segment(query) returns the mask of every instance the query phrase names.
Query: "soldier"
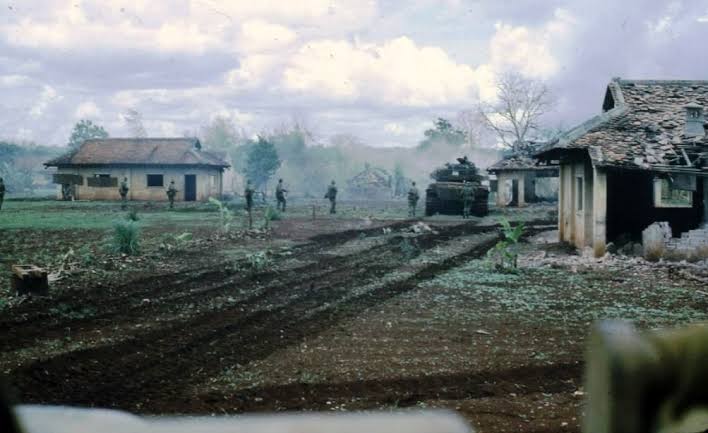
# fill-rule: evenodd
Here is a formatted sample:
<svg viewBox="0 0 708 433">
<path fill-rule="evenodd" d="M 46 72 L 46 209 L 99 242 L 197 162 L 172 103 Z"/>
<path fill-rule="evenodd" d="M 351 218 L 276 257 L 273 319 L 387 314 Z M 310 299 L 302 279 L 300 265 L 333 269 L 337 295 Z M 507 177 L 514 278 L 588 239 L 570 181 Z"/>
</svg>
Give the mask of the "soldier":
<svg viewBox="0 0 708 433">
<path fill-rule="evenodd" d="M 286 207 L 286 193 L 289 191 L 284 188 L 283 183 L 283 179 L 279 179 L 276 189 L 277 209 L 285 213 Z"/>
<path fill-rule="evenodd" d="M 253 198 L 254 192 L 255 192 L 253 188 L 250 180 L 248 180 L 246 184 L 244 192 L 244 196 L 246 201 L 246 210 L 250 212 L 252 210 L 253 204 Z"/>
<path fill-rule="evenodd" d="M 470 217 L 472 205 L 474 198 L 474 191 L 470 182 L 464 180 L 463 187 L 461 192 L 463 204 L 463 219 L 467 219 Z"/>
<path fill-rule="evenodd" d="M 124 177 L 124 178 L 120 185 L 119 189 L 119 193 L 121 197 L 121 202 L 122 200 L 121 207 L 124 211 L 125 210 L 127 205 L 127 195 L 129 191 L 129 189 L 127 181 L 127 177 Z"/>
<path fill-rule="evenodd" d="M 327 192 L 324 197 L 330 200 L 331 206 L 330 210 L 330 214 L 335 214 L 336 212 L 336 202 L 337 190 L 336 185 L 334 180 L 333 180 L 328 188 Z"/>
<path fill-rule="evenodd" d="M 176 189 L 174 180 L 171 180 L 171 181 L 166 192 L 170 204 L 168 208 L 173 209 L 175 197 L 178 190 Z"/>
<path fill-rule="evenodd" d="M 4 199 L 5 191 L 6 193 L 6 188 L 2 177 L 0 177 L 0 210 L 1 210 Z"/>
<path fill-rule="evenodd" d="M 417 203 L 419 199 L 419 192 L 416 186 L 416 182 L 412 182 L 412 185 L 408 192 L 408 205 L 409 209 L 408 216 L 414 218 L 416 215 L 416 209 Z"/>
</svg>

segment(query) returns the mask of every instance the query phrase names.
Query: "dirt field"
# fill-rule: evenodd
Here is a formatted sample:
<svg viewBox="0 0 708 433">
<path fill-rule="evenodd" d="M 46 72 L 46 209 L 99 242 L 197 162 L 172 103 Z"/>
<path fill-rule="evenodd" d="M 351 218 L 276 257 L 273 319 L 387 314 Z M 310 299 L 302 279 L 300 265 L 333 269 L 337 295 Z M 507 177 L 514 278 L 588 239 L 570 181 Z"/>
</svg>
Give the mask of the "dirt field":
<svg viewBox="0 0 708 433">
<path fill-rule="evenodd" d="M 497 273 L 484 257 L 499 238 L 498 214 L 481 219 L 434 218 L 426 221 L 430 228 L 413 233 L 402 203 L 343 204 L 336 219 L 320 213 L 313 222 L 310 204 L 298 207 L 268 229 L 246 232 L 237 227 L 225 234 L 218 229 L 218 215 L 206 209 L 182 209 L 172 213 L 142 207 L 143 254 L 129 258 L 104 251 L 111 220 L 122 215 L 113 204 L 10 203 L 0 216 L 0 255 L 4 262 L 31 261 L 56 272 L 51 297 L 20 300 L 4 295 L 0 320 L 0 366 L 22 402 L 121 408 L 136 413 L 227 414 L 258 411 L 378 409 L 444 407 L 458 411 L 481 432 L 553 432 L 580 431 L 583 343 L 591 323 L 598 318 L 625 318 L 647 328 L 706 320 L 708 299 L 695 293 L 701 284 L 679 278 L 663 268 L 639 267 L 619 261 L 606 265 L 584 262 L 559 244 L 543 243 L 533 236 L 554 228 L 552 207 L 506 212 L 511 219 L 526 219 L 528 226 L 521 269 L 515 273 Z M 547 266 L 534 259 L 540 255 L 561 257 L 557 265 Z M 179 245 L 171 239 L 184 231 L 193 234 L 191 241 Z M 7 286 L 7 270 L 2 271 L 0 283 Z"/>
</svg>

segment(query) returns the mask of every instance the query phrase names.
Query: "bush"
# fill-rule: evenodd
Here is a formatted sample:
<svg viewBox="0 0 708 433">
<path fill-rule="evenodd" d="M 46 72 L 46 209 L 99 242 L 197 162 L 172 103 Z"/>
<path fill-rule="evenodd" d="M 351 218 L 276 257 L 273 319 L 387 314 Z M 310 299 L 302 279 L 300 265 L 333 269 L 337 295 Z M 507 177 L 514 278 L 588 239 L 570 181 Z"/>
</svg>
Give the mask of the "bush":
<svg viewBox="0 0 708 433">
<path fill-rule="evenodd" d="M 140 229 L 137 223 L 134 221 L 125 220 L 127 221 L 118 221 L 114 223 L 114 228 L 111 248 L 116 252 L 129 255 L 135 255 L 139 253 L 140 235 Z"/>
<path fill-rule="evenodd" d="M 224 202 L 221 201 L 212 197 L 210 197 L 208 202 L 212 205 L 216 206 L 220 216 L 220 229 L 223 233 L 227 233 L 230 229 L 233 218 L 233 214 Z"/>
<path fill-rule="evenodd" d="M 495 267 L 500 271 L 514 270 L 517 268 L 518 250 L 518 245 L 525 231 L 525 226 L 523 222 L 518 223 L 514 228 L 507 219 L 502 218 L 500 222 L 502 229 L 502 233 L 503 239 L 498 242 L 488 253 L 488 258 L 495 260 Z"/>
<path fill-rule="evenodd" d="M 127 220 L 136 222 L 139 221 L 140 217 L 139 217 L 137 209 L 133 209 L 135 208 L 131 209 L 130 209 L 127 214 L 126 217 Z"/>
</svg>

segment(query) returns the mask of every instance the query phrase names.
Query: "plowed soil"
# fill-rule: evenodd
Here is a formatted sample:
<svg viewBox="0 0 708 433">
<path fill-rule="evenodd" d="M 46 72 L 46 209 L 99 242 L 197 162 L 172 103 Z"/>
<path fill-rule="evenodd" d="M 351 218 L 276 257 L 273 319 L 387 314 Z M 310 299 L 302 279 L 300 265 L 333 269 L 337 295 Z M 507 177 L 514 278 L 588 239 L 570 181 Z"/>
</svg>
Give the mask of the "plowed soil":
<svg viewBox="0 0 708 433">
<path fill-rule="evenodd" d="M 409 233 L 410 221 L 390 221 L 343 231 L 322 229 L 318 235 L 312 223 L 294 218 L 276 223 L 271 239 L 292 242 L 288 248 L 276 251 L 263 267 L 248 266 L 244 259 L 234 260 L 213 252 L 233 247 L 228 240 L 176 254 L 170 259 L 180 264 L 180 271 L 151 274 L 140 273 L 121 281 L 104 280 L 100 286 L 88 284 L 57 291 L 51 298 L 32 300 L 12 308 L 0 320 L 0 364 L 21 402 L 118 408 L 141 414 L 221 414 L 259 411 L 389 409 L 399 407 L 445 407 L 460 411 L 481 432 L 536 432 L 579 431 L 582 343 L 586 321 L 563 326 L 542 318 L 533 326 L 513 313 L 484 316 L 491 301 L 479 298 L 448 306 L 456 291 L 438 285 L 439 278 L 483 257 L 499 238 L 499 227 L 471 222 L 432 223 L 430 232 Z M 549 228 L 553 221 L 530 222 L 527 236 Z"/>
</svg>

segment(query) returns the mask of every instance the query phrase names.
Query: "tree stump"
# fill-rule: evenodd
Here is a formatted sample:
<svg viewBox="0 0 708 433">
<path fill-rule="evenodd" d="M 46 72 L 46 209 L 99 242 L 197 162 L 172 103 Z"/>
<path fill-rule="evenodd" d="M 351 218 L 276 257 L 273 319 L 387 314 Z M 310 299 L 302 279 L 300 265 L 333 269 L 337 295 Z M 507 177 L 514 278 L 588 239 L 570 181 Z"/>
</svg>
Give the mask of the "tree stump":
<svg viewBox="0 0 708 433">
<path fill-rule="evenodd" d="M 48 282 L 48 276 L 46 271 L 34 265 L 12 265 L 12 278 L 11 282 L 13 291 L 15 291 L 17 295 L 26 295 L 30 294 L 39 295 L 46 295 L 49 289 Z"/>
</svg>

